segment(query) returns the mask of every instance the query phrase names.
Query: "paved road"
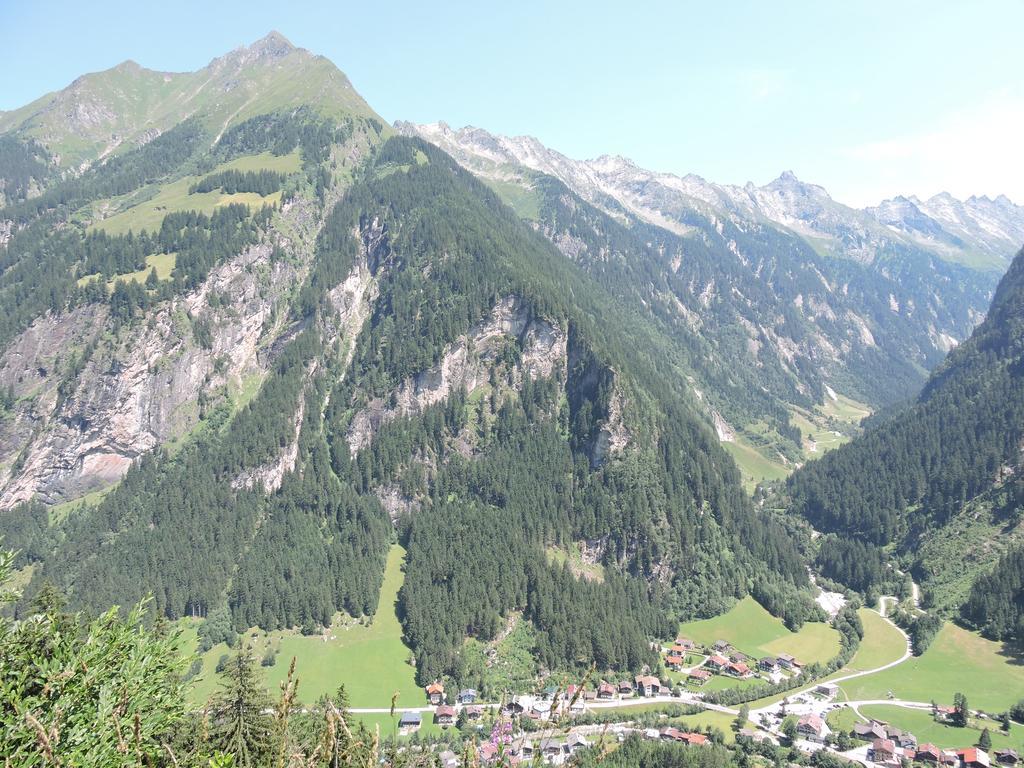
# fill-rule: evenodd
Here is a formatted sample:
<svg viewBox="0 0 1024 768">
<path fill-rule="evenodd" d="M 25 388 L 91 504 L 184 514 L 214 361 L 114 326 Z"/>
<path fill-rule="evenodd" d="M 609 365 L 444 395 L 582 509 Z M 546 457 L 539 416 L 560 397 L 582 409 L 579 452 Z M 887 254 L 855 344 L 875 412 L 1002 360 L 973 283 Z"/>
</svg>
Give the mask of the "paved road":
<svg viewBox="0 0 1024 768">
<path fill-rule="evenodd" d="M 697 704 L 708 710 L 717 711 L 728 714 L 736 715 L 739 711 L 736 709 L 704 702 L 692 695 L 685 695 L 681 697 L 670 696 L 636 697 L 621 699 L 594 701 L 588 702 L 586 706 L 587 710 L 596 710 L 614 708 L 624 708 L 655 704 Z M 356 714 L 389 714 L 392 710 L 388 707 L 383 708 L 349 708 L 349 712 Z M 394 711 L 398 713 L 433 712 L 435 706 L 422 706 L 418 707 L 396 707 Z M 478 706 L 492 709 L 497 708 L 499 703 L 479 703 Z"/>
</svg>

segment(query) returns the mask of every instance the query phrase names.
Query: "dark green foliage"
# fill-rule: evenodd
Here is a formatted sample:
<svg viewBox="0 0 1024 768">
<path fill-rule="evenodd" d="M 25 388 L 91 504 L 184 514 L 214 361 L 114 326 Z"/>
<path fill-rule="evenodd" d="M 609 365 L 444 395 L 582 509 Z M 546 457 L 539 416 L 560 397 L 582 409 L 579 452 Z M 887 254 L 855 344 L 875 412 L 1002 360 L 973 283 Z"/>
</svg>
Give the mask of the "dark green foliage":
<svg viewBox="0 0 1024 768">
<path fill-rule="evenodd" d="M 267 170 L 249 171 L 228 170 L 206 176 L 198 182 L 190 186 L 189 193 L 205 193 L 220 189 L 224 194 L 247 193 L 255 193 L 266 196 L 280 190 L 285 178 L 284 174 Z"/>
<path fill-rule="evenodd" d="M 631 735 L 616 749 L 607 754 L 596 748 L 580 753 L 575 759 L 574 765 L 580 768 L 590 768 L 595 765 L 604 768 L 725 768 L 733 764 L 729 751 L 720 746 L 692 747 L 670 743 L 646 741 L 637 735 Z"/>
<path fill-rule="evenodd" d="M 1012 719 L 1019 723 L 1024 724 L 1024 699 L 1021 699 L 1009 709 L 1009 714 Z"/>
<path fill-rule="evenodd" d="M 16 232 L 0 253 L 0 343 L 4 343 L 47 310 L 57 311 L 82 304 L 108 300 L 106 281 L 118 275 L 145 269 L 147 256 L 159 253 L 177 253 L 175 270 L 166 291 L 151 293 L 153 284 L 147 280 L 146 287 L 133 281 L 117 281 L 109 299 L 115 321 L 126 322 L 157 300 L 193 288 L 203 281 L 213 266 L 238 253 L 258 239 L 267 227 L 273 209 L 265 207 L 253 215 L 245 205 L 234 204 L 217 208 L 210 216 L 192 211 L 168 213 L 159 232 L 112 236 L 102 232 L 81 233 L 75 228 L 54 229 L 52 216 L 45 217 Z M 76 283 L 76 274 L 98 276 L 81 287 Z"/>
<path fill-rule="evenodd" d="M 233 628 L 230 613 L 225 607 L 220 607 L 210 611 L 203 622 L 199 624 L 197 632 L 199 640 L 199 653 L 204 653 L 214 646 L 222 642 L 230 646 L 234 645 L 238 635 Z"/>
<path fill-rule="evenodd" d="M 238 768 L 260 768 L 268 764 L 273 748 L 273 720 L 269 713 L 271 701 L 265 690 L 261 689 L 255 661 L 250 650 L 241 650 L 229 660 L 224 670 L 220 691 L 212 698 L 209 706 L 210 714 L 209 744 L 212 748 L 234 755 Z"/>
<path fill-rule="evenodd" d="M 973 498 L 993 488 L 1006 475 L 1005 468 L 1018 466 L 1020 446 L 1024 435 L 1024 319 L 1024 251 L 1016 257 L 997 290 L 987 319 L 980 325 L 969 340 L 954 350 L 930 379 L 913 406 L 898 413 L 849 444 L 831 452 L 794 474 L 787 483 L 793 510 L 805 516 L 817 529 L 880 546 L 894 541 L 899 552 L 913 552 L 916 539 L 923 532 L 943 526 Z M 833 547 L 827 561 L 861 583 L 868 582 L 870 573 L 858 574 L 850 563 L 843 565 L 843 551 Z"/>
<path fill-rule="evenodd" d="M 968 700 L 963 693 L 958 692 L 954 694 L 953 703 L 954 711 L 951 717 L 951 723 L 958 727 L 967 727 L 970 717 L 970 712 Z"/>
<path fill-rule="evenodd" d="M 37 144 L 23 142 L 10 135 L 2 135 L 0 139 L 0 200 L 6 199 L 8 204 L 23 200 L 33 186 L 40 186 L 47 176 L 49 158 L 44 148 Z"/>
<path fill-rule="evenodd" d="M 943 625 L 942 619 L 932 614 L 925 614 L 915 618 L 908 631 L 911 638 L 911 646 L 913 654 L 919 656 L 925 652 Z"/>
<path fill-rule="evenodd" d="M 816 561 L 817 567 L 822 575 L 852 589 L 863 593 L 868 591 L 875 585 L 889 578 L 890 573 L 884 553 L 878 546 L 860 540 L 830 535 L 822 538 Z"/>
<path fill-rule="evenodd" d="M 349 482 L 339 479 L 332 470 L 327 446 L 319 432 L 320 412 L 324 391 L 308 396 L 299 450 L 304 471 L 288 476 L 274 501 L 272 514 L 261 528 L 247 557 L 241 563 L 229 597 L 237 628 L 258 625 L 266 628 L 329 625 L 336 611 L 343 610 L 354 616 L 373 615 L 376 611 L 386 551 L 391 534 L 390 527 L 375 495 L 358 493 Z"/>
<path fill-rule="evenodd" d="M 93 768 L 127 768 L 147 763 L 160 765 L 166 756 L 165 747 L 185 724 L 184 692 L 180 677 L 183 665 L 178 652 L 178 638 L 144 626 L 145 606 L 135 606 L 123 619 L 115 607 L 92 620 L 62 612 L 59 598 L 48 597 L 38 603 L 34 615 L 16 622 L 0 618 L 0 656 L 3 660 L 3 684 L 0 688 L 0 728 L 3 756 L 9 764 L 21 766 L 72 765 Z M 12 561 L 8 553 L 0 553 L 0 585 L 6 584 Z"/>
<path fill-rule="evenodd" d="M 41 561 L 47 552 L 53 545 L 53 532 L 49 526 L 49 511 L 44 505 L 36 503 L 25 503 L 4 512 L 3 535 L 3 545 L 15 553 L 14 567 L 19 568 Z"/>
<path fill-rule="evenodd" d="M 343 143 L 352 135 L 355 125 L 352 118 L 347 118 L 339 124 L 334 124 L 319 117 L 310 109 L 301 108 L 291 113 L 276 113 L 256 116 L 230 128 L 223 134 L 214 149 L 211 165 L 245 155 L 269 152 L 279 156 L 288 154 L 297 148 L 301 149 L 304 170 L 310 173 L 328 159 L 331 143 Z"/>
<path fill-rule="evenodd" d="M 961 616 L 968 625 L 979 630 L 987 637 L 997 640 L 1024 640 L 1024 549 L 1017 549 L 1002 557 L 991 572 L 978 578 L 973 585 L 968 598 L 961 610 Z"/>
</svg>

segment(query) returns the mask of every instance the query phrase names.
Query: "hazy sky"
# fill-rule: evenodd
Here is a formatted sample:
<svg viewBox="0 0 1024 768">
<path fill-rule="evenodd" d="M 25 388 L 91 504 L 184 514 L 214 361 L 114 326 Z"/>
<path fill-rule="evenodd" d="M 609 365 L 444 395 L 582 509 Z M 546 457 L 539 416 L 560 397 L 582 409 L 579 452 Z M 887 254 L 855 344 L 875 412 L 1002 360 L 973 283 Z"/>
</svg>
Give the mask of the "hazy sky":
<svg viewBox="0 0 1024 768">
<path fill-rule="evenodd" d="M 294 43 L 331 58 L 384 118 L 475 125 L 503 134 L 529 134 L 574 158 L 621 153 L 646 167 L 733 183 L 766 183 L 785 169 L 825 186 L 837 199 L 860 206 L 900 193 L 927 196 L 944 189 L 958 196 L 1003 193 L 1024 204 L 1024 51 L 1021 44 L 1024 4 L 1021 0 L 906 1 L 712 2 L 459 2 L 220 2 L 165 2 L 0 0 L 0 109 L 15 108 L 88 72 L 105 69 L 129 58 L 159 70 L 196 70 L 214 57 L 277 28 Z"/>
</svg>

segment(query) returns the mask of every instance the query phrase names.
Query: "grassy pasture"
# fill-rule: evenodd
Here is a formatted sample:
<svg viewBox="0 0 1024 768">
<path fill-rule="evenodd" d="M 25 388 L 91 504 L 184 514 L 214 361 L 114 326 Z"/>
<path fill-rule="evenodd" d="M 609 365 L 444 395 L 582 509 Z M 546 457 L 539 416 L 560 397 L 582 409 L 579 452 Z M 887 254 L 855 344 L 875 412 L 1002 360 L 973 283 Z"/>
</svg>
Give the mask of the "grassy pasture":
<svg viewBox="0 0 1024 768">
<path fill-rule="evenodd" d="M 730 611 L 715 618 L 684 623 L 679 628 L 680 635 L 703 645 L 711 645 L 719 639 L 728 641 L 739 650 L 755 658 L 786 652 L 806 663 L 821 662 L 833 657 L 839 651 L 839 634 L 825 623 L 807 623 L 796 633 L 789 631 L 778 618 L 772 616 L 752 598 L 748 596 L 736 604 Z"/>
<path fill-rule="evenodd" d="M 840 685 L 850 700 L 885 699 L 891 690 L 896 697 L 906 700 L 929 702 L 933 700 L 941 704 L 950 705 L 955 692 L 964 692 L 972 708 L 999 713 L 1024 697 L 1024 655 L 948 622 L 938 634 L 926 652 L 888 670 L 848 681 Z"/>
<path fill-rule="evenodd" d="M 130 230 L 135 232 L 158 230 L 166 214 L 174 211 L 195 210 L 208 214 L 212 213 L 217 207 L 234 203 L 243 203 L 255 209 L 265 204 L 277 204 L 282 194 L 277 192 L 267 196 L 251 193 L 225 194 L 218 190 L 205 193 L 189 193 L 190 186 L 208 174 L 202 176 L 187 176 L 161 186 L 151 198 L 96 223 L 93 228 L 112 234 L 125 234 Z M 229 170 L 249 171 L 268 170 L 286 174 L 297 171 L 301 164 L 299 152 L 295 151 L 287 155 L 279 156 L 267 153 L 238 158 L 215 168 L 211 173 Z M 99 205 L 111 205 L 118 201 L 102 201 Z"/>
<path fill-rule="evenodd" d="M 275 694 L 287 673 L 291 658 L 295 656 L 299 699 L 306 703 L 315 702 L 322 694 L 331 694 L 343 683 L 346 687 L 352 708 L 373 708 L 388 707 L 395 692 L 399 692 L 398 707 L 426 706 L 425 693 L 415 684 L 413 668 L 407 662 L 410 652 L 402 640 L 401 627 L 395 611 L 397 596 L 404 577 L 401 568 L 405 551 L 396 545 L 389 551 L 378 611 L 369 627 L 339 616 L 327 633 L 305 637 L 295 630 L 267 632 L 248 630 L 241 640 L 252 645 L 259 659 L 270 649 L 278 651 L 276 665 L 267 668 L 261 667 L 268 689 Z M 218 685 L 214 671 L 219 656 L 231 651 L 221 643 L 202 655 L 203 669 L 191 689 L 191 700 L 197 705 L 203 703 Z M 194 624 L 189 624 L 186 648 L 193 654 L 198 643 Z"/>
</svg>

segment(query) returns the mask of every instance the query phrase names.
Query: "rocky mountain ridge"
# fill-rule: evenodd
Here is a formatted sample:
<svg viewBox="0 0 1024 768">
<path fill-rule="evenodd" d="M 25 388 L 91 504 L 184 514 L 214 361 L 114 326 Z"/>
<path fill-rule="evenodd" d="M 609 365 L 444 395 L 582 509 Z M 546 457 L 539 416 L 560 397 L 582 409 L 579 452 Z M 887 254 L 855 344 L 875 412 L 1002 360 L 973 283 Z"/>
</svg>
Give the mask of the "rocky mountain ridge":
<svg viewBox="0 0 1024 768">
<path fill-rule="evenodd" d="M 1024 238 L 1024 207 L 1005 198 L 972 197 L 962 202 L 943 192 L 925 201 L 900 197 L 860 211 L 832 199 L 823 187 L 801 181 L 789 170 L 764 186 L 716 184 L 692 173 L 682 176 L 643 169 L 625 157 L 609 155 L 582 161 L 572 160 L 529 136 L 511 137 L 491 134 L 477 127 L 454 129 L 442 122 L 420 125 L 399 121 L 396 129 L 416 134 L 440 146 L 477 173 L 497 179 L 514 179 L 522 168 L 555 176 L 590 202 L 613 214 L 618 205 L 648 222 L 683 235 L 690 231 L 683 220 L 686 210 L 732 216 L 735 221 L 764 220 L 791 229 L 831 255 L 871 263 L 884 258 L 887 251 L 898 246 L 923 249 L 948 260 L 977 264 L 993 270 L 1004 270 Z"/>
</svg>

